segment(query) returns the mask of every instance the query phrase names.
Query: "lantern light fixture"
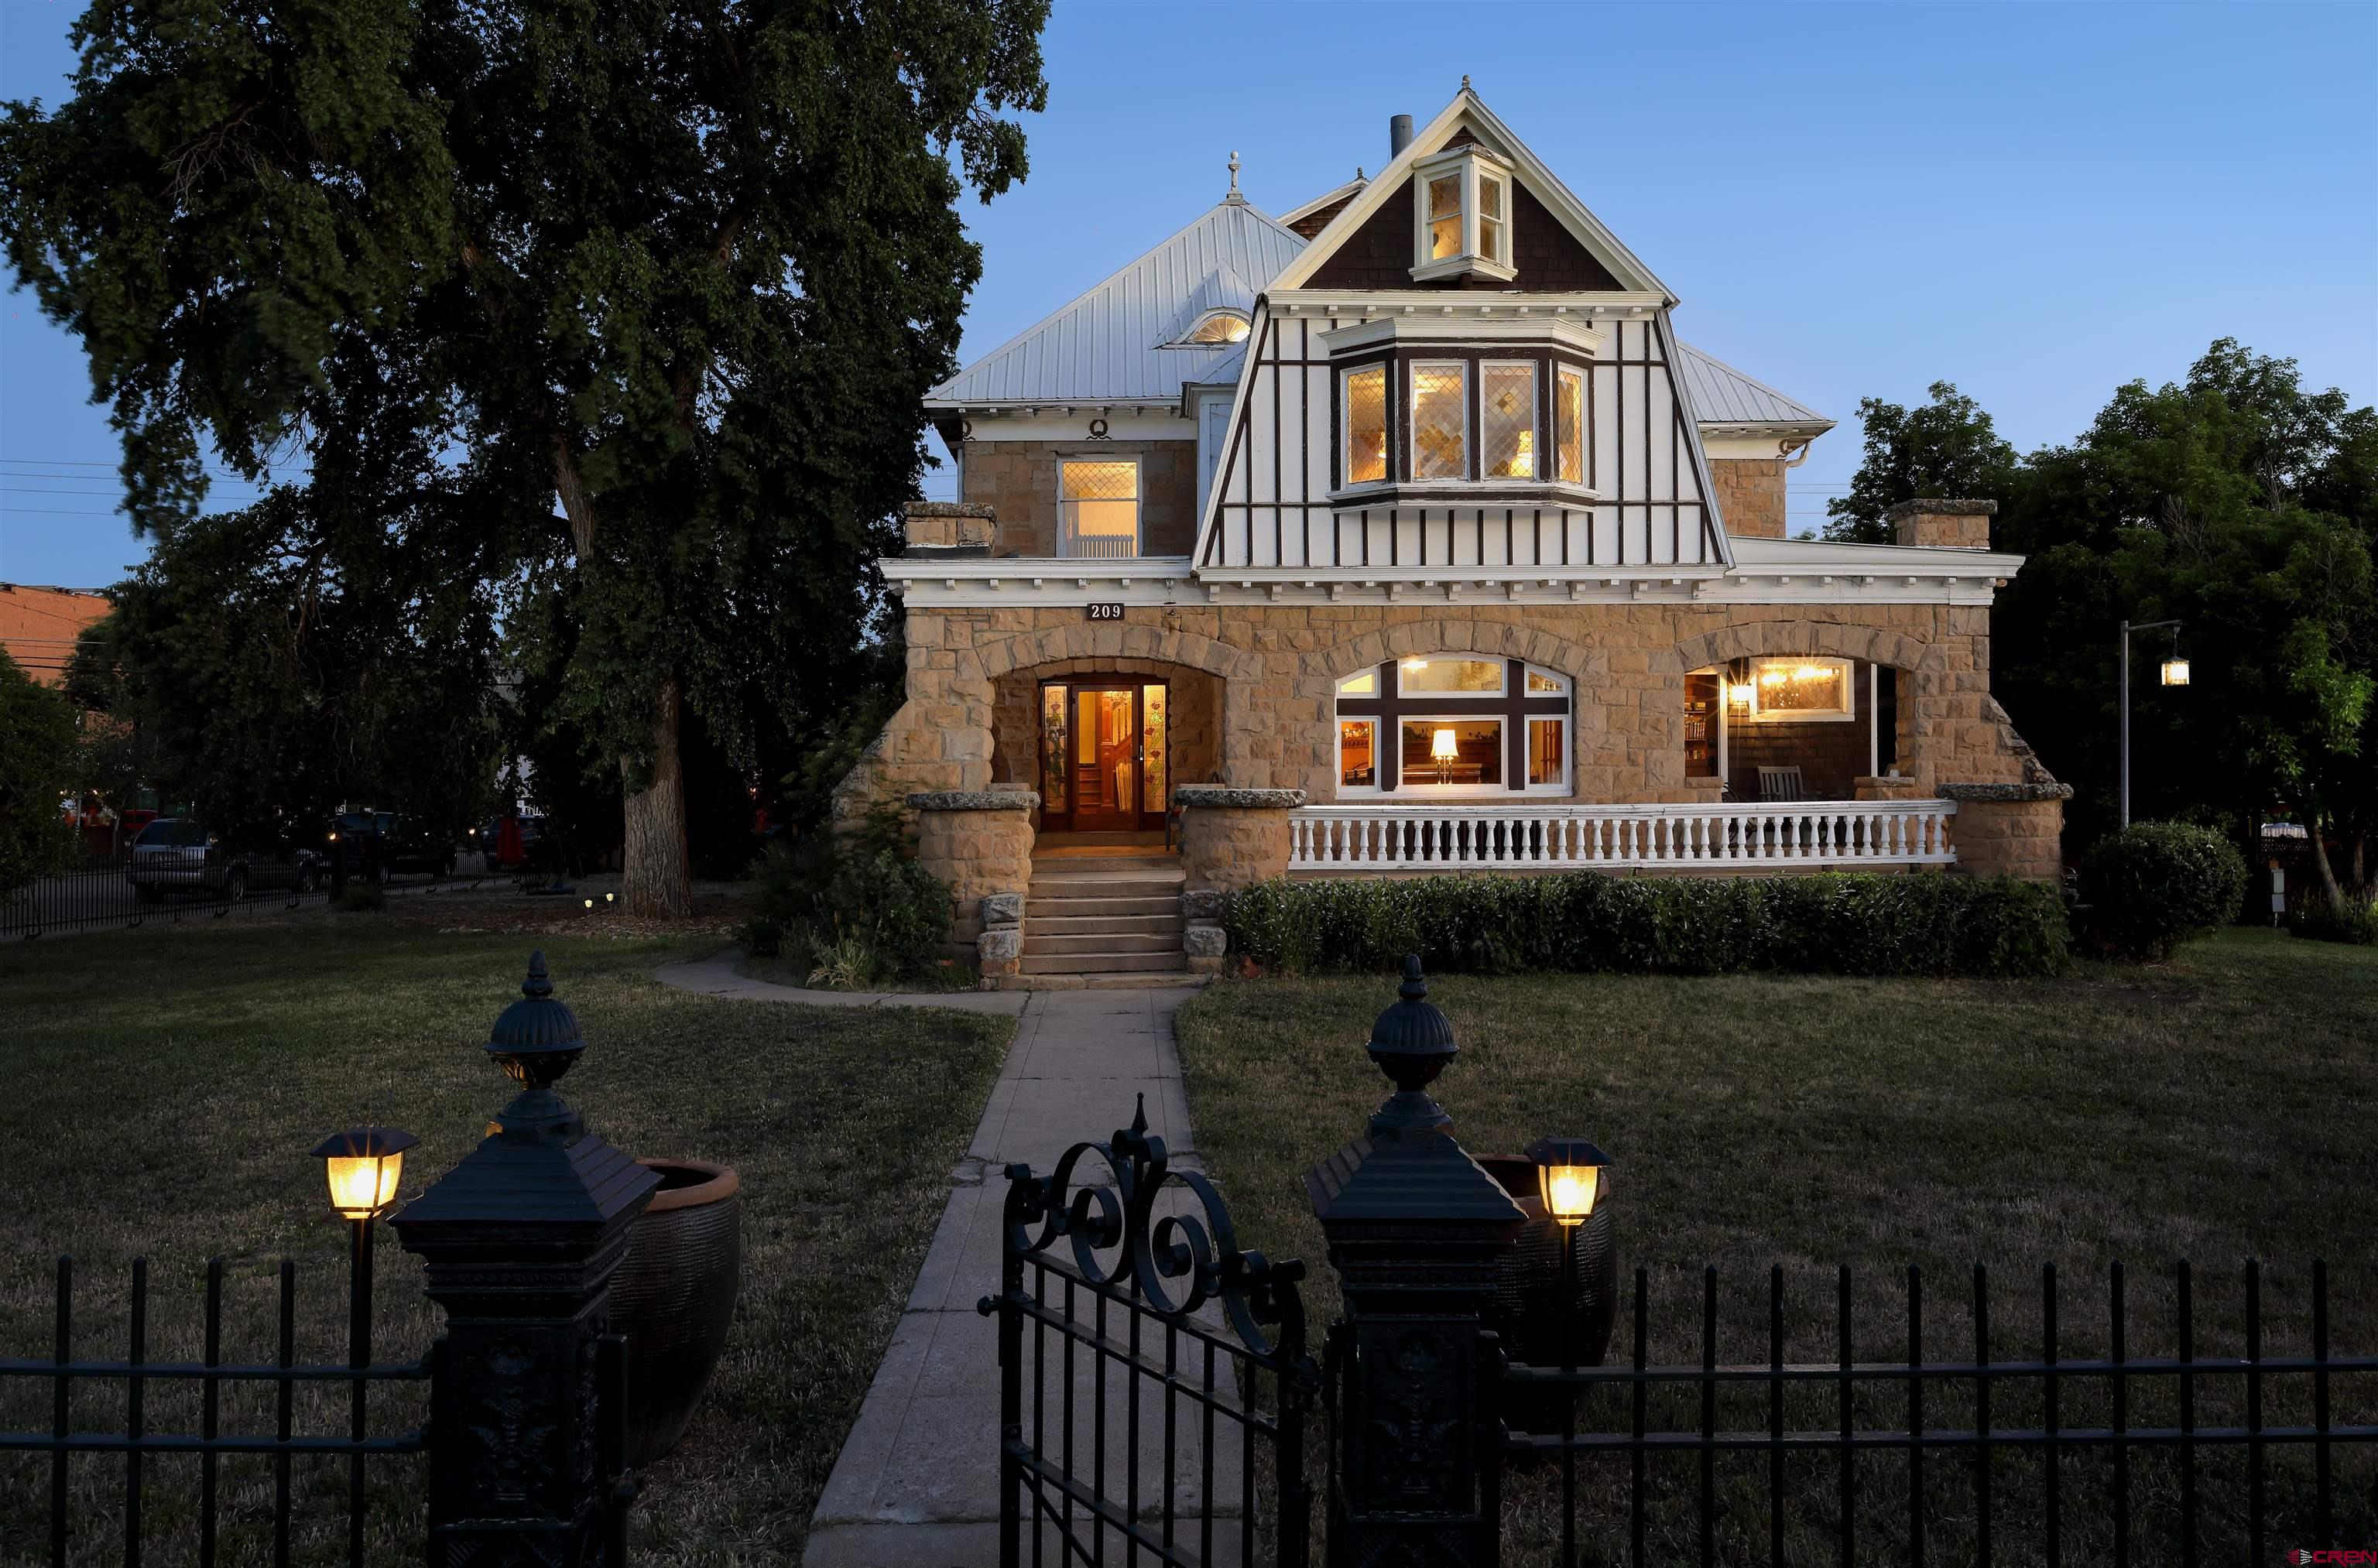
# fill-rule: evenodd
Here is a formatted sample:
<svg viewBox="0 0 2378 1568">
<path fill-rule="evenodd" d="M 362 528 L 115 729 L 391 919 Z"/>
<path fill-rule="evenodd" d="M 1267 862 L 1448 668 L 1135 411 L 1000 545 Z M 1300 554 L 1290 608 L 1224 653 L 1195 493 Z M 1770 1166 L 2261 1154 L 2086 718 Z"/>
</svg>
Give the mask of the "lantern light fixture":
<svg viewBox="0 0 2378 1568">
<path fill-rule="evenodd" d="M 1549 1138 L 1537 1139 L 1524 1153 L 1537 1168 L 1540 1193 L 1547 1215 L 1566 1228 L 1584 1224 L 1603 1194 L 1609 1159 L 1596 1144 L 1586 1139 Z"/>
<path fill-rule="evenodd" d="M 310 1152 L 326 1161 L 326 1174 L 333 1209 L 344 1219 L 360 1222 L 372 1219 L 394 1201 L 399 1186 L 405 1151 L 418 1143 L 415 1136 L 400 1129 L 366 1126 L 351 1129 L 325 1139 Z"/>
<path fill-rule="evenodd" d="M 2190 684 L 2191 671 L 2189 660 L 2180 657 L 2175 657 L 2163 663 L 2161 666 L 2161 684 L 2167 687 L 2184 687 Z"/>
</svg>

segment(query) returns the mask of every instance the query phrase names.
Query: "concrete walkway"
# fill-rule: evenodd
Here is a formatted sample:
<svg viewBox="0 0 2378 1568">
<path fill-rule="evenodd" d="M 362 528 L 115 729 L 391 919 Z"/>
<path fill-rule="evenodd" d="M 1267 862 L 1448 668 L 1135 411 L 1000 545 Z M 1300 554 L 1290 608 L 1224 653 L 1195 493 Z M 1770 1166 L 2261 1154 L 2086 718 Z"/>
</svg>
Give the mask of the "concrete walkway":
<svg viewBox="0 0 2378 1568">
<path fill-rule="evenodd" d="M 805 1568 L 975 1568 L 998 1562 L 998 1372 L 995 1323 L 977 1313 L 977 1300 L 998 1290 L 1005 1164 L 1022 1161 L 1045 1173 L 1068 1145 L 1126 1127 L 1142 1095 L 1151 1132 L 1164 1137 L 1173 1169 L 1197 1169 L 1172 1026 L 1173 1012 L 1195 988 L 918 994 L 823 992 L 777 986 L 736 976 L 733 953 L 658 970 L 662 983 L 709 995 L 823 1005 L 953 1007 L 1015 1014 L 1019 1027 L 966 1157 L 952 1174 L 952 1192 L 907 1306 L 818 1504 L 804 1558 Z M 1217 1455 L 1216 1492 L 1225 1498 L 1237 1491 L 1238 1454 Z"/>
</svg>

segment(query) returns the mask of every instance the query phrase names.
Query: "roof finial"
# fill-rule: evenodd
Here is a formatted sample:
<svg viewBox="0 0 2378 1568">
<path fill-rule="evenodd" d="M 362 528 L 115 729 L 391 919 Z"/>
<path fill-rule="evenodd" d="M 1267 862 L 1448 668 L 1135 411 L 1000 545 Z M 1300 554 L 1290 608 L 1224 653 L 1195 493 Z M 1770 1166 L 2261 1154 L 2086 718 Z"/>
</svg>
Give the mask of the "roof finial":
<svg viewBox="0 0 2378 1568">
<path fill-rule="evenodd" d="M 1461 79 L 1461 91 L 1465 93 L 1471 91 L 1471 75 L 1464 73 Z"/>
<path fill-rule="evenodd" d="M 1363 166 L 1358 165 L 1355 177 L 1356 183 L 1363 183 L 1367 180 Z"/>
<path fill-rule="evenodd" d="M 1229 196 L 1235 197 L 1240 196 L 1239 174 L 1242 166 L 1239 152 L 1234 149 L 1231 154 L 1228 167 L 1231 174 Z"/>
</svg>

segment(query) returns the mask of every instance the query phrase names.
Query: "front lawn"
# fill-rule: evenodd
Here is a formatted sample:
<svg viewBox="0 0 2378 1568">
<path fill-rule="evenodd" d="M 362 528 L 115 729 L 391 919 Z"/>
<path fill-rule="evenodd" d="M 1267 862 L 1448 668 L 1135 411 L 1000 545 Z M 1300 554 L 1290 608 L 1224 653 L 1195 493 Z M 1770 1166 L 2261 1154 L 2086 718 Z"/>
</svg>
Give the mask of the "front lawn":
<svg viewBox="0 0 2378 1568">
<path fill-rule="evenodd" d="M 1807 976 L 1447 978 L 1432 986 L 1463 1048 L 1434 1090 L 1471 1151 L 1517 1153 L 1539 1134 L 1591 1135 L 1608 1151 L 1622 1267 L 1649 1266 L 1652 1361 L 1698 1362 L 1703 1266 L 1720 1270 L 1720 1360 L 1765 1361 L 1769 1268 L 1784 1265 L 1792 1359 L 1832 1359 L 1836 1265 L 1852 1265 L 1860 1359 L 1904 1359 L 1906 1265 L 1923 1266 L 1928 1353 L 1940 1359 L 1970 1354 L 1972 1267 L 1992 1265 L 1995 1353 L 2025 1357 L 2039 1349 L 2041 1265 L 2058 1263 L 2066 1358 L 2104 1353 L 2108 1263 L 2129 1268 L 2131 1355 L 2173 1354 L 2173 1261 L 2193 1260 L 2200 1354 L 2242 1353 L 2241 1259 L 2261 1257 L 2270 1353 L 2308 1353 L 2310 1263 L 2329 1261 L 2333 1340 L 2340 1352 L 2378 1354 L 2378 952 L 2240 929 L 2192 945 L 2159 968 L 2083 967 L 2042 982 L 1890 981 Z M 1309 1167 L 1356 1134 L 1388 1087 L 1362 1048 L 1395 980 L 1373 976 L 1221 983 L 1182 1009 L 1177 1028 L 1200 1153 L 1230 1197 L 1243 1244 L 1308 1261 L 1308 1313 L 1317 1326 L 1335 1313 L 1335 1283 L 1300 1179 Z M 2373 1524 L 2372 1448 L 2339 1451 L 2341 1516 Z M 2378 1378 L 2336 1379 L 2337 1421 L 2378 1419 Z M 2270 1421 L 2310 1421 L 2305 1379 L 2272 1378 Z M 2298 1450 L 2274 1482 L 2281 1517 L 2302 1502 Z M 2205 1379 L 2207 1413 L 2235 1406 L 2239 1379 Z M 1754 1394 L 1724 1423 L 1764 1427 L 1764 1394 Z M 1964 1420 L 1946 1390 L 1933 1394 L 1932 1424 Z M 2098 1394 L 2076 1388 L 2068 1424 Z M 2142 1460 L 2140 1486 L 2169 1475 Z M 1541 1539 L 1541 1516 L 1513 1526 Z"/>
<path fill-rule="evenodd" d="M 594 1130 L 632 1153 L 716 1159 L 738 1167 L 744 1185 L 742 1289 L 727 1353 L 685 1444 L 649 1475 L 635 1532 L 640 1563 L 795 1559 L 817 1496 L 883 1352 L 996 1070 L 1012 1022 L 975 1014 L 795 1008 L 691 997 L 656 985 L 655 965 L 715 946 L 715 939 L 627 940 L 426 930 L 373 916 L 313 915 L 266 925 L 139 930 L 0 948 L 0 1040 L 6 1041 L 0 1160 L 0 1356 L 47 1357 L 52 1341 L 53 1259 L 75 1254 L 78 1353 L 122 1357 L 130 1258 L 150 1257 L 150 1355 L 196 1359 L 204 1260 L 226 1259 L 226 1357 L 270 1359 L 277 1259 L 297 1258 L 299 1360 L 344 1359 L 344 1251 L 310 1147 L 327 1132 L 363 1121 L 394 1123 L 421 1136 L 403 1175 L 409 1197 L 465 1154 L 510 1088 L 478 1047 L 539 945 L 591 1047 L 560 1087 Z M 378 1253 L 379 1358 L 416 1355 L 436 1327 L 414 1263 L 384 1229 Z M 46 1554 L 47 1458 L 0 1458 L 0 1562 Z M 376 1562 L 415 1561 L 418 1461 L 374 1461 Z M 78 1561 L 120 1550 L 120 1460 L 78 1460 Z M 270 1493 L 260 1462 L 224 1461 L 225 1562 L 258 1561 Z M 150 1460 L 145 1501 L 152 1545 L 186 1545 L 194 1536 L 190 1460 Z M 342 1539 L 341 1472 L 300 1464 L 301 1558 Z M 46 1429 L 48 1383 L 12 1379 L 0 1385 L 0 1429 Z M 147 1397 L 151 1430 L 197 1430 L 189 1390 L 151 1383 Z M 123 1418 L 123 1384 L 92 1384 L 78 1397 L 77 1425 L 98 1431 Z M 375 1394 L 376 1430 L 397 1430 L 419 1418 L 418 1389 Z M 337 1430 L 336 1400 L 316 1399 L 317 1430 Z"/>
</svg>

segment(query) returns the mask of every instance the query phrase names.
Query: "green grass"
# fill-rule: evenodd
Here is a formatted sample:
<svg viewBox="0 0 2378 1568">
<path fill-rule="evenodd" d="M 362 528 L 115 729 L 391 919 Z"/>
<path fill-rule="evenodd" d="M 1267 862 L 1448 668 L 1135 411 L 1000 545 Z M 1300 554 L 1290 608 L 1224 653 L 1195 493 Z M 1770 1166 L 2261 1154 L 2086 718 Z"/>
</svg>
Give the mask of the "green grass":
<svg viewBox="0 0 2378 1568">
<path fill-rule="evenodd" d="M 1785 1268 L 1791 1359 L 1832 1358 L 1836 1265 L 1853 1266 L 1859 1357 L 1904 1359 L 1905 1267 L 1925 1271 L 1927 1348 L 1937 1359 L 1967 1355 L 1972 1265 L 1992 1265 L 1995 1350 L 2004 1358 L 2039 1349 L 2041 1264 L 2059 1264 L 2065 1357 L 2104 1352 L 2108 1263 L 2129 1268 L 2131 1354 L 2172 1354 L 2172 1261 L 2194 1261 L 2200 1353 L 2242 1353 L 2241 1259 L 2262 1257 L 2270 1353 L 2308 1353 L 2310 1262 L 2329 1260 L 2333 1339 L 2339 1351 L 2378 1355 L 2378 952 L 2240 929 L 2186 948 L 2170 964 L 2144 969 L 2084 964 L 2067 977 L 2034 982 L 1888 981 L 1797 976 L 1449 978 L 1433 986 L 1463 1048 L 1435 1089 L 1472 1152 L 1516 1152 L 1542 1133 L 1591 1135 L 1609 1152 L 1622 1268 L 1649 1267 L 1652 1360 L 1698 1361 L 1702 1268 L 1720 1269 L 1721 1360 L 1765 1360 L 1769 1267 Z M 1182 1010 L 1177 1029 L 1201 1155 L 1229 1194 L 1243 1244 L 1309 1263 L 1308 1311 L 1316 1327 L 1335 1314 L 1337 1292 L 1300 1180 L 1305 1168 L 1359 1131 L 1387 1086 L 1361 1049 L 1395 982 L 1376 976 L 1218 984 Z M 2378 1452 L 2340 1456 L 2339 1512 L 2367 1540 L 2378 1527 Z M 1867 1462 L 1868 1539 L 1887 1557 L 1906 1500 L 1881 1459 Z M 2308 1517 L 2309 1466 L 2288 1455 L 2273 1483 L 2276 1517 Z M 2005 1561 L 2024 1561 L 2027 1461 L 2009 1463 Z M 2378 1377 L 2336 1380 L 2336 1420 L 2378 1421 Z M 1762 1460 L 1727 1460 L 1734 1505 L 1763 1522 Z M 1551 1514 L 1544 1495 L 1517 1485 L 1513 1538 L 1542 1544 Z M 2156 1502 L 2171 1526 L 2168 1456 L 2137 1461 L 2139 1506 Z M 2271 1380 L 2269 1420 L 2310 1421 L 2305 1379 Z M 1932 1478 L 1951 1516 L 1971 1483 L 1964 1464 L 1936 1454 Z M 1969 1418 L 1968 1389 L 1934 1390 L 1927 1420 L 1943 1426 Z M 2104 1511 L 2067 1501 L 2075 1543 L 2104 1545 Z M 2205 1379 L 2205 1420 L 2238 1406 L 2240 1379 Z M 1721 1425 L 1764 1427 L 1761 1393 L 1728 1406 Z M 1617 1506 L 1615 1470 L 1588 1476 L 1588 1510 Z M 1824 1525 L 1828 1466 L 1795 1515 Z M 1825 1426 L 1830 1391 L 1815 1390 L 1791 1425 Z M 1731 1537 L 1726 1561 L 1763 1558 L 1763 1536 Z M 1659 1561 L 1698 1550 L 1674 1516 Z M 2074 1388 L 2063 1418 L 2076 1424 L 2102 1391 Z M 2207 1526 L 2225 1562 L 2236 1519 L 2222 1512 Z M 1997 1424 L 2024 1418 L 2024 1406 L 2002 1394 Z M 1890 1425 L 1897 1394 L 1863 1415 Z M 2067 1466 L 2075 1478 L 2103 1475 L 2092 1457 Z M 1697 1426 L 1689 1394 L 1674 1413 Z"/>
<path fill-rule="evenodd" d="M 52 1346 L 53 1258 L 76 1255 L 78 1354 L 123 1356 L 130 1258 L 150 1257 L 150 1355 L 196 1359 L 205 1259 L 225 1258 L 227 1358 L 270 1359 L 277 1259 L 297 1258 L 299 1359 L 343 1359 L 344 1251 L 310 1147 L 326 1132 L 363 1121 L 395 1123 L 421 1136 L 404 1171 L 408 1197 L 468 1152 L 510 1087 L 477 1047 L 539 944 L 591 1047 L 561 1088 L 596 1131 L 634 1154 L 713 1158 L 739 1167 L 744 1190 L 742 1288 L 727 1352 L 687 1441 L 649 1475 L 635 1529 L 639 1562 L 728 1562 L 797 1558 L 814 1503 L 896 1319 L 1013 1024 L 969 1013 L 791 1008 L 685 996 L 651 980 L 655 964 L 688 955 L 689 941 L 427 932 L 373 916 L 107 934 L 0 949 L 0 1040 L 7 1041 L 0 1134 L 0 1356 L 47 1357 Z M 378 1252 L 379 1359 L 416 1355 L 436 1331 L 416 1263 L 384 1232 Z M 195 1552 L 195 1460 L 158 1457 L 146 1466 L 151 1562 L 187 1562 Z M 0 1457 L 0 1562 L 46 1554 L 47 1458 Z M 417 1562 L 418 1460 L 374 1461 L 374 1560 Z M 75 1462 L 77 1561 L 118 1560 L 121 1460 Z M 263 1561 L 270 1491 L 261 1462 L 224 1462 L 225 1562 Z M 300 1464 L 301 1559 L 343 1538 L 341 1474 Z M 46 1428 L 49 1386 L 13 1379 L 0 1388 L 0 1429 Z M 147 1398 L 152 1430 L 197 1430 L 190 1391 L 152 1384 Z M 100 1431 L 123 1418 L 121 1383 L 79 1394 L 77 1426 Z M 419 1389 L 376 1394 L 376 1430 L 399 1430 L 420 1417 Z M 270 1430 L 269 1406 L 226 1394 L 225 1430 Z M 299 1430 L 340 1430 L 332 1398 L 302 1400 Z"/>
</svg>

